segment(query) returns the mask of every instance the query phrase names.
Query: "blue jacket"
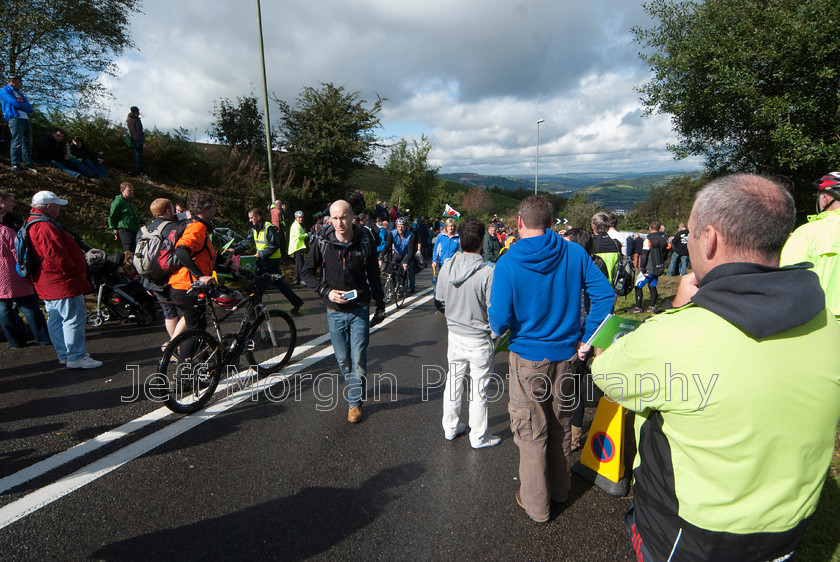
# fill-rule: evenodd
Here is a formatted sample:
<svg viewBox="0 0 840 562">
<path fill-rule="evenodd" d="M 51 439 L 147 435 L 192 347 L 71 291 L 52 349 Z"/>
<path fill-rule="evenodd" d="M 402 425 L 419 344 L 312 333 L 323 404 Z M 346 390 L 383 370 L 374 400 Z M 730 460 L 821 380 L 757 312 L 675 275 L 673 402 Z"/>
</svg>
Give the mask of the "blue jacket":
<svg viewBox="0 0 840 562">
<path fill-rule="evenodd" d="M 591 299 L 590 313 L 586 321 L 582 341 L 587 341 L 612 308 L 615 296 L 613 288 L 583 248 L 549 231 L 544 235 L 518 240 L 498 261 L 495 269 L 489 309 L 490 324 L 494 333 L 501 335 L 510 329 L 509 348 L 528 361 L 561 361 L 570 359 L 575 354 L 580 335 L 581 290 L 585 288 Z"/>
<path fill-rule="evenodd" d="M 458 234 L 451 238 L 442 232 L 437 236 L 433 252 L 433 261 L 437 262 L 441 266 L 445 260 L 455 255 L 460 249 L 460 239 Z"/>
<path fill-rule="evenodd" d="M 0 90 L 0 102 L 2 105 L 3 116 L 6 121 L 10 119 L 19 117 L 18 109 L 28 114 L 33 112 L 33 108 L 21 92 L 17 98 L 11 85 L 7 85 Z"/>
</svg>

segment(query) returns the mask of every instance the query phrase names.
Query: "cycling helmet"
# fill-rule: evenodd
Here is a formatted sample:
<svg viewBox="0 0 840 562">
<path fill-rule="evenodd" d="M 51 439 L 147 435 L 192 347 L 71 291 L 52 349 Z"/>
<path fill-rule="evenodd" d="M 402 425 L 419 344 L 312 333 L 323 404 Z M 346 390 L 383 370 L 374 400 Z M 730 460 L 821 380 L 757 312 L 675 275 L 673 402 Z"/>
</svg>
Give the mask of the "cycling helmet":
<svg viewBox="0 0 840 562">
<path fill-rule="evenodd" d="M 302 217 L 304 216 L 304 212 L 299 210 L 295 212 L 294 215 L 295 218 Z"/>
<path fill-rule="evenodd" d="M 402 224 L 403 225 L 408 225 L 408 221 L 407 217 L 403 216 L 397 218 L 396 223 L 398 225 Z"/>
<path fill-rule="evenodd" d="M 213 296 L 213 300 L 216 304 L 225 308 L 231 308 L 237 305 L 241 302 L 243 295 L 238 291 L 223 291 Z"/>
<path fill-rule="evenodd" d="M 835 200 L 840 200 L 840 172 L 832 172 L 826 175 L 825 175 L 812 184 L 817 188 L 819 194 L 825 193 L 829 195 Z M 830 203 L 823 208 L 820 204 L 820 200 L 818 197 L 817 202 L 817 209 L 818 213 L 822 213 L 826 209 L 830 207 L 834 202 Z"/>
<path fill-rule="evenodd" d="M 812 184 L 817 188 L 820 193 L 825 192 L 830 194 L 836 198 L 840 198 L 840 172 L 832 172 L 822 177 Z"/>
</svg>

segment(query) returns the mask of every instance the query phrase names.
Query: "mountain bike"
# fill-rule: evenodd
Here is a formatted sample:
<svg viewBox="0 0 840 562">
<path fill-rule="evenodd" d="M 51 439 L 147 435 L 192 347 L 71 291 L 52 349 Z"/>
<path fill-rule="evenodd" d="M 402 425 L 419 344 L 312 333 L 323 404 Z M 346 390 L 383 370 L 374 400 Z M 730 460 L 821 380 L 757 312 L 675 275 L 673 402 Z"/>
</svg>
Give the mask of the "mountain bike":
<svg viewBox="0 0 840 562">
<path fill-rule="evenodd" d="M 383 286 L 384 296 L 386 303 L 394 302 L 397 308 L 402 308 L 407 294 L 406 283 L 406 273 L 401 264 L 392 261 L 387 264 L 386 269 L 386 278 Z"/>
<path fill-rule="evenodd" d="M 239 292 L 229 292 L 195 282 L 189 292 L 198 294 L 199 303 L 204 305 L 210 330 L 188 330 L 173 338 L 165 347 L 157 371 L 165 378 L 167 386 L 165 404 L 172 412 L 187 414 L 198 410 L 208 403 L 222 378 L 226 376 L 229 366 L 237 367 L 243 353 L 250 367 L 261 377 L 279 372 L 289 361 L 296 346 L 296 327 L 292 318 L 285 312 L 275 309 L 268 309 L 253 292 L 245 298 Z M 223 333 L 221 323 L 238 311 L 245 310 L 237 330 L 232 333 Z M 261 278 L 272 280 L 283 275 L 263 274 Z M 224 313 L 218 315 L 216 307 L 224 309 Z"/>
</svg>

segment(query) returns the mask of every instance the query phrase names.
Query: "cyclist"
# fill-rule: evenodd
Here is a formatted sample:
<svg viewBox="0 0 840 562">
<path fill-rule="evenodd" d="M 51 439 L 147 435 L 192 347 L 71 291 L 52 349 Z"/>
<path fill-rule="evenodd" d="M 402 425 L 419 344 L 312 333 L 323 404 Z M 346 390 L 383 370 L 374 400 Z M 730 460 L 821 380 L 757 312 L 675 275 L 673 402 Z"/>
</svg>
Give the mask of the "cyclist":
<svg viewBox="0 0 840 562">
<path fill-rule="evenodd" d="M 418 248 L 416 237 L 412 231 L 408 229 L 408 218 L 403 216 L 396 219 L 396 229 L 391 232 L 393 240 L 393 262 L 402 266 L 403 270 L 407 273 L 408 285 L 408 292 L 412 294 L 415 290 L 415 284 L 414 257 Z"/>
<path fill-rule="evenodd" d="M 190 193 L 188 207 L 192 217 L 177 242 L 175 255 L 183 266 L 171 275 L 168 283 L 170 287 L 170 298 L 174 301 L 184 317 L 187 329 L 206 329 L 205 307 L 203 301 L 199 301 L 197 294 L 188 292 L 192 283 L 196 281 L 206 285 L 213 285 L 215 281 L 212 276 L 213 267 L 216 260 L 216 253 L 210 239 L 213 229 L 212 221 L 216 212 L 216 203 L 212 195 L 205 191 L 197 190 Z"/>
</svg>

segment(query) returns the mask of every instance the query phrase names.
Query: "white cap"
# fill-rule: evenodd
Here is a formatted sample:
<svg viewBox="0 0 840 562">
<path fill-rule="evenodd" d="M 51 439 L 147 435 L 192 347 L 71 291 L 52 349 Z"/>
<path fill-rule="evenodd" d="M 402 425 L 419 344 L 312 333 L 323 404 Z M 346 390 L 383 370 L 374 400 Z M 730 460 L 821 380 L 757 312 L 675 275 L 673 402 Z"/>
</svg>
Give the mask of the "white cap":
<svg viewBox="0 0 840 562">
<path fill-rule="evenodd" d="M 50 191 L 38 191 L 32 198 L 31 203 L 33 206 L 40 205 L 54 204 L 62 206 L 67 205 L 68 201 L 60 198 Z"/>
</svg>

